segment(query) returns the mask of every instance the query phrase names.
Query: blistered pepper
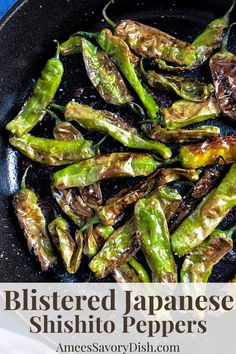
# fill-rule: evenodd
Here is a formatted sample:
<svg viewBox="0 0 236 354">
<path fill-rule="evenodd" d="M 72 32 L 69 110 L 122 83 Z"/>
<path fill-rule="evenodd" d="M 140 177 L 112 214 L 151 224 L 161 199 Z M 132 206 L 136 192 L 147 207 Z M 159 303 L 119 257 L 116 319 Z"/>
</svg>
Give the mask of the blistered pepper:
<svg viewBox="0 0 236 354">
<path fill-rule="evenodd" d="M 106 103 L 119 106 L 125 105 L 131 103 L 133 99 L 128 90 L 121 75 L 112 60 L 102 51 L 97 47 L 87 40 L 83 38 L 82 43 L 83 53 L 83 57 L 87 73 L 90 80 Z"/>
<path fill-rule="evenodd" d="M 173 142 L 178 143 L 182 143 L 198 141 L 215 138 L 220 136 L 220 128 L 213 126 L 202 126 L 191 130 L 183 129 L 171 130 L 163 129 L 160 125 L 153 123 L 155 124 L 143 124 L 142 129 L 149 138 L 157 140 L 163 143 L 169 143 Z"/>
<path fill-rule="evenodd" d="M 154 142 L 150 140 L 142 138 L 138 133 L 137 130 L 125 122 L 124 120 L 113 113 L 106 111 L 96 110 L 88 106 L 84 105 L 75 102 L 71 102 L 66 105 L 65 110 L 65 116 L 66 120 L 74 120 L 80 124 L 83 128 L 91 130 L 96 130 L 101 132 L 105 132 L 120 142 L 124 145 L 130 148 L 142 149 L 156 152 L 166 159 L 171 158 L 171 150 L 164 145 L 158 142 Z"/>
<path fill-rule="evenodd" d="M 83 238 L 82 234 L 78 231 L 76 231 L 75 236 L 75 242 L 71 235 L 69 229 L 67 222 L 62 218 L 57 217 L 54 221 L 49 224 L 48 229 L 55 247 L 57 248 L 60 254 L 65 265 L 66 269 L 68 273 L 73 274 L 77 272 L 81 262 L 83 249 Z"/>
<path fill-rule="evenodd" d="M 33 190 L 29 188 L 27 188 L 25 183 L 26 173 L 23 178 L 20 191 L 14 196 L 13 200 L 13 204 L 18 220 L 26 238 L 28 247 L 30 252 L 35 255 L 35 256 L 40 263 L 42 270 L 46 271 L 51 267 L 57 263 L 57 258 L 55 254 L 48 235 L 46 227 L 46 221 L 44 216 L 39 206 L 37 197 Z"/>
<path fill-rule="evenodd" d="M 193 249 L 202 243 L 216 228 L 227 215 L 236 203 L 236 164 L 234 164 L 219 185 L 207 195 L 193 212 L 181 224 L 173 234 L 171 238 L 173 252 L 179 256 L 183 256 L 189 253 Z"/>
<path fill-rule="evenodd" d="M 166 219 L 159 200 L 155 196 L 148 198 L 139 200 L 135 206 L 135 220 L 137 231 L 137 237 L 143 253 L 152 272 L 152 282 L 170 283 L 177 282 L 177 269 L 171 247 L 170 241 L 170 237 Z"/>
<path fill-rule="evenodd" d="M 215 230 L 201 245 L 192 250 L 190 254 L 186 256 L 181 269 L 181 282 L 186 283 L 206 283 L 208 280 L 212 272 L 213 266 L 219 262 L 223 258 L 226 253 L 230 251 L 233 247 L 232 235 L 235 230 L 235 227 L 230 230 L 226 231 L 219 230 Z"/>
<path fill-rule="evenodd" d="M 171 107 L 162 109 L 163 123 L 166 129 L 174 130 L 183 128 L 183 127 L 210 119 L 215 118 L 220 115 L 220 110 L 216 100 L 212 95 L 207 101 L 200 103 L 193 102 L 184 100 L 180 100 L 174 103 Z"/>
<path fill-rule="evenodd" d="M 29 134 L 26 134 L 18 138 L 14 136 L 9 139 L 10 144 L 19 150 L 23 154 L 32 160 L 43 164 L 55 166 L 65 165 L 90 158 L 90 157 L 94 156 L 94 150 L 92 146 L 92 142 L 87 140 L 67 141 L 59 141 L 40 137 L 36 137 Z"/>
<path fill-rule="evenodd" d="M 66 56 L 72 55 L 74 54 L 78 54 L 82 52 L 82 38 L 78 36 L 71 36 L 67 41 L 63 42 L 60 46 L 60 51 L 61 55 Z"/>
<path fill-rule="evenodd" d="M 48 61 L 42 73 L 40 78 L 37 82 L 32 94 L 25 103 L 18 115 L 6 126 L 6 129 L 16 136 L 20 137 L 29 132 L 39 121 L 43 119 L 45 113 L 44 109 L 47 108 L 53 99 L 56 93 L 61 82 L 62 76 L 64 71 L 62 63 L 59 58 L 59 46 L 57 50 L 56 56 Z"/>
<path fill-rule="evenodd" d="M 156 161 L 151 155 L 143 153 L 113 153 L 109 155 L 98 156 L 67 167 L 67 168 L 56 172 L 53 176 L 53 182 L 56 188 L 63 189 L 74 187 L 84 187 L 99 181 L 111 178 L 123 177 L 127 177 L 148 176 L 157 168 L 161 165 L 161 162 Z"/>
<path fill-rule="evenodd" d="M 215 94 L 222 113 L 228 117 L 235 122 L 236 120 L 236 97 L 235 93 L 236 89 L 236 76 L 235 72 L 236 62 L 236 55 L 228 51 L 227 48 L 228 37 L 230 32 L 231 26 L 227 35 L 226 35 L 220 52 L 216 53 L 210 60 L 210 67 L 214 85 L 215 87 Z"/>
<path fill-rule="evenodd" d="M 221 165 L 228 164 L 232 163 L 236 161 L 236 136 L 228 136 L 224 137 L 220 137 L 214 140 L 210 141 L 206 141 L 202 143 L 196 144 L 192 144 L 181 147 L 178 158 L 184 168 L 194 168 L 194 169 L 210 165 L 218 164 Z"/>
</svg>

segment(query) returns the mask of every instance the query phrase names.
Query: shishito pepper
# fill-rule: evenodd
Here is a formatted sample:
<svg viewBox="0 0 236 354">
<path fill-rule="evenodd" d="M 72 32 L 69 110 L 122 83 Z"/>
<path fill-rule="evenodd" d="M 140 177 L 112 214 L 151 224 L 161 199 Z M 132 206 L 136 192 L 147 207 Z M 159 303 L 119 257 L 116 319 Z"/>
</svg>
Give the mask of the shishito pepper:
<svg viewBox="0 0 236 354">
<path fill-rule="evenodd" d="M 23 179 L 20 191 L 14 196 L 13 201 L 13 205 L 18 219 L 25 236 L 29 250 L 37 259 L 40 263 L 42 270 L 46 271 L 55 264 L 57 263 L 57 258 L 52 247 L 46 228 L 46 221 L 44 216 L 39 206 L 38 202 L 37 197 L 33 190 L 29 188 L 27 188 L 25 183 L 26 173 Z"/>
<path fill-rule="evenodd" d="M 225 38 L 220 52 L 216 53 L 210 60 L 210 67 L 216 93 L 215 93 L 218 103 L 223 114 L 230 118 L 235 122 L 236 120 L 236 93 L 235 95 L 236 87 L 236 76 L 235 72 L 236 62 L 236 55 L 228 51 L 227 48 L 228 37 L 230 32 L 231 26 L 228 33 Z"/>
<path fill-rule="evenodd" d="M 113 60 L 129 83 L 137 94 L 144 106 L 147 111 L 148 115 L 151 119 L 156 119 L 159 111 L 159 107 L 154 98 L 154 97 L 142 84 L 137 73 L 136 66 L 139 59 L 131 52 L 128 46 L 122 39 L 118 37 L 113 35 L 111 31 L 107 29 L 103 29 L 101 32 L 93 34 L 89 33 L 77 32 L 81 35 L 90 37 L 95 38 L 97 42 L 103 51 Z"/>
<path fill-rule="evenodd" d="M 70 141 L 59 141 L 45 138 L 37 137 L 33 136 L 29 134 L 26 134 L 18 138 L 13 136 L 9 140 L 10 144 L 19 150 L 23 154 L 34 161 L 44 164 L 48 165 L 57 166 L 70 164 L 79 161 L 87 159 L 94 156 L 94 151 L 92 147 L 92 142 L 84 140 Z"/>
<path fill-rule="evenodd" d="M 157 168 L 162 164 L 155 160 L 151 155 L 143 153 L 113 153 L 109 155 L 98 156 L 67 167 L 67 168 L 56 172 L 53 176 L 53 182 L 56 188 L 63 189 L 74 187 L 85 187 L 98 181 L 116 177 L 127 177 L 148 176 Z"/>
<path fill-rule="evenodd" d="M 51 236 L 53 242 L 56 247 L 61 255 L 63 261 L 65 265 L 67 272 L 73 274 L 77 272 L 81 262 L 83 249 L 83 238 L 82 234 L 78 231 L 76 231 L 75 236 L 75 242 L 70 233 L 68 225 L 66 221 L 62 218 L 57 217 L 53 222 L 49 224 L 48 229 Z"/>
<path fill-rule="evenodd" d="M 115 269 L 125 262 L 129 262 L 139 249 L 139 246 L 136 237 L 136 230 L 135 221 L 133 217 L 122 226 L 118 229 L 110 236 L 100 252 L 93 258 L 89 265 L 90 269 L 95 273 L 96 277 L 100 278 L 104 277 L 110 273 Z M 176 192 L 171 193 L 170 189 L 165 187 L 165 190 L 162 194 L 162 188 L 156 191 L 155 195 L 161 203 L 166 218 L 169 218 L 170 213 L 174 212 L 174 206 L 177 208 L 179 204 L 174 203 L 177 198 L 179 203 L 182 197 Z"/>
<path fill-rule="evenodd" d="M 138 133 L 137 130 L 128 124 L 121 118 L 114 114 L 108 111 L 96 110 L 88 106 L 84 105 L 75 102 L 71 102 L 66 105 L 65 110 L 65 116 L 66 120 L 74 120 L 80 124 L 83 128 L 91 130 L 96 130 L 101 132 L 105 132 L 120 142 L 124 145 L 130 148 L 142 149 L 156 152 L 166 159 L 171 158 L 171 150 L 164 145 L 158 142 L 154 142 L 150 140 L 142 138 Z"/>
<path fill-rule="evenodd" d="M 20 137 L 27 133 L 44 117 L 45 113 L 44 109 L 47 108 L 53 99 L 56 93 L 61 82 L 62 76 L 64 71 L 62 63 L 59 58 L 59 46 L 57 50 L 56 56 L 48 61 L 42 73 L 40 78 L 36 84 L 33 93 L 25 103 L 18 115 L 6 126 L 6 129 L 16 136 Z"/>
<path fill-rule="evenodd" d="M 133 99 L 131 95 L 130 95 L 122 77 L 112 60 L 101 50 L 86 39 L 82 39 L 83 57 L 88 76 L 95 87 L 99 93 L 106 103 L 119 106 L 125 105 L 131 103 Z"/>
<path fill-rule="evenodd" d="M 194 168 L 194 169 L 210 165 L 214 165 L 217 161 L 218 164 L 228 164 L 232 163 L 236 161 L 236 136 L 228 136 L 224 137 L 220 137 L 212 141 L 206 141 L 202 143 L 196 144 L 192 144 L 181 147 L 178 158 L 184 168 Z"/>
<path fill-rule="evenodd" d="M 170 238 L 167 223 L 160 201 L 154 196 L 149 198 L 139 200 L 135 207 L 135 220 L 137 231 L 137 236 L 142 250 L 146 258 L 148 264 L 152 272 L 152 282 L 166 282 L 170 283 L 177 282 L 177 271 L 171 247 Z"/>
<path fill-rule="evenodd" d="M 210 119 L 215 118 L 220 115 L 220 110 L 216 100 L 212 95 L 207 101 L 199 103 L 183 100 L 176 101 L 171 107 L 162 109 L 162 113 L 164 122 L 163 122 L 166 129 L 174 130 L 183 128 L 183 127 Z"/>
<path fill-rule="evenodd" d="M 171 240 L 174 253 L 179 256 L 183 256 L 189 253 L 193 249 L 202 243 L 215 229 L 219 224 L 227 215 L 236 203 L 236 164 L 234 164 L 229 171 L 218 187 L 217 187 L 207 195 L 190 216 L 186 218 L 173 234 Z"/>
<path fill-rule="evenodd" d="M 213 266 L 219 262 L 223 258 L 225 254 L 231 250 L 233 246 L 232 235 L 235 230 L 235 227 L 230 230 L 226 231 L 219 230 L 215 230 L 201 245 L 192 250 L 190 254 L 186 256 L 181 269 L 181 282 L 186 283 L 203 283 L 207 282 L 212 272 Z"/>
<path fill-rule="evenodd" d="M 82 52 L 82 38 L 78 36 L 71 36 L 67 41 L 63 42 L 60 46 L 60 54 L 64 56 L 70 56 L 68 55 L 78 54 Z"/>
<path fill-rule="evenodd" d="M 168 75 L 164 75 L 156 72 L 152 70 L 145 72 L 146 78 L 150 86 L 154 88 L 160 88 L 169 91 L 174 91 L 178 95 L 184 99 L 195 102 L 205 102 L 214 91 L 214 87 L 212 84 L 208 84 L 198 81 L 192 79 L 188 79 L 180 76 Z"/>
<path fill-rule="evenodd" d="M 83 140 L 84 138 L 83 136 L 71 123 L 67 122 L 60 122 L 60 123 L 56 125 L 53 131 L 53 135 L 55 140 L 67 141 L 68 140 Z"/>
<path fill-rule="evenodd" d="M 77 191 L 73 189 L 68 189 L 60 190 L 56 188 L 52 185 L 51 188 L 52 194 L 61 208 L 64 212 L 75 224 L 76 225 L 81 228 L 85 223 L 87 219 L 92 217 L 93 215 L 93 211 L 83 200 Z"/>
<path fill-rule="evenodd" d="M 157 140 L 163 143 L 169 143 L 173 142 L 178 143 L 182 143 L 198 141 L 215 138 L 220 136 L 220 128 L 213 126 L 203 126 L 190 130 L 184 129 L 170 130 L 164 129 L 157 124 L 143 124 L 142 129 L 149 138 Z"/>
<path fill-rule="evenodd" d="M 117 25 L 109 19 L 106 13 L 107 8 L 112 1 L 111 0 L 104 9 L 103 14 L 106 20 L 114 29 L 114 34 L 124 40 L 135 53 L 144 58 L 150 58 L 155 60 L 161 68 L 172 70 L 192 69 L 203 63 L 220 44 L 223 37 L 224 30 L 229 26 L 229 17 L 234 7 L 234 2 L 227 14 L 221 18 L 212 21 L 206 28 L 203 33 L 196 38 L 192 44 L 182 41 L 155 28 L 130 20 L 123 20 Z M 170 63 L 175 66 L 167 65 Z"/>
</svg>

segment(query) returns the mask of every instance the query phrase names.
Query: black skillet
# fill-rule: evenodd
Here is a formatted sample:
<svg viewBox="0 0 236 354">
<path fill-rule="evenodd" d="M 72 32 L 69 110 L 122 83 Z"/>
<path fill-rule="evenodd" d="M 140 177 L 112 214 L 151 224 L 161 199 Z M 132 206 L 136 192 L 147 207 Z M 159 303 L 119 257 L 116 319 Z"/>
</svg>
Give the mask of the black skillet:
<svg viewBox="0 0 236 354">
<path fill-rule="evenodd" d="M 8 137 L 4 129 L 6 123 L 16 115 L 28 94 L 31 90 L 47 59 L 52 56 L 54 48 L 52 40 L 56 38 L 61 41 L 66 40 L 68 36 L 78 30 L 95 31 L 105 25 L 102 19 L 101 10 L 106 0 L 24 0 L 18 2 L 12 10 L 0 21 L 0 282 L 25 282 L 86 281 L 90 275 L 85 265 L 80 270 L 75 276 L 70 276 L 64 273 L 62 266 L 46 273 L 40 272 L 34 259 L 29 255 L 24 238 L 18 224 L 11 205 L 12 195 L 17 192 L 22 172 L 29 162 L 10 147 L 7 142 Z M 115 20 L 131 18 L 157 27 L 184 40 L 190 41 L 203 30 L 207 23 L 224 14 L 229 7 L 231 1 L 201 0 L 196 1 L 148 0 L 142 1 L 118 0 L 109 13 Z M 57 103 L 65 104 L 69 99 L 74 98 L 97 107 L 106 108 L 86 77 L 80 55 L 65 60 L 65 74 L 61 90 L 57 96 Z M 50 169 L 34 164 L 29 178 L 30 182 L 43 199 L 50 199 L 48 186 Z M 229 280 L 236 272 L 236 262 L 230 262 L 223 261 L 215 267 L 211 281 L 224 282 Z M 106 182 L 103 186 L 106 196 L 130 183 L 124 180 L 118 184 L 114 181 Z M 53 121 L 48 117 L 47 121 L 35 129 L 34 134 L 43 134 L 49 136 L 53 126 Z M 236 133 L 232 123 L 222 119 L 216 122 L 221 127 L 223 135 Z M 103 147 L 103 152 L 121 150 L 120 146 L 109 138 Z M 206 65 L 190 75 L 195 77 L 210 79 Z M 236 220 L 235 213 L 232 213 L 222 225 L 225 228 L 230 227 Z M 173 97 L 163 96 L 159 100 L 159 104 L 166 105 L 172 101 Z M 231 35 L 230 49 L 236 52 L 235 31 Z M 137 119 L 130 111 L 122 110 L 121 114 L 131 120 Z M 99 140 L 100 134 L 89 134 L 95 141 Z M 232 15 L 232 22 L 236 20 L 236 10 Z"/>
</svg>

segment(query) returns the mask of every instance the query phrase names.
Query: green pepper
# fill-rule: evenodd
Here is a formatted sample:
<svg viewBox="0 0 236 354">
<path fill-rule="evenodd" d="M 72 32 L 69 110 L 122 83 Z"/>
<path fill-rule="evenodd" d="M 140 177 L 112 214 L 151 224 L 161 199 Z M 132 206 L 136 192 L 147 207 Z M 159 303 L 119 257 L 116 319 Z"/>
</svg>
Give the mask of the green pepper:
<svg viewBox="0 0 236 354">
<path fill-rule="evenodd" d="M 78 54 L 82 52 L 82 38 L 78 36 L 71 36 L 67 41 L 63 42 L 60 46 L 60 51 L 61 55 L 66 56 L 72 55 L 74 54 Z"/>
<path fill-rule="evenodd" d="M 44 216 L 38 204 L 37 196 L 32 189 L 26 187 L 25 181 L 27 170 L 23 178 L 20 191 L 14 196 L 13 201 L 13 205 L 18 219 L 25 236 L 29 250 L 37 259 L 40 263 L 42 270 L 45 271 L 57 263 L 57 258 L 52 247 L 46 228 L 46 221 Z"/>
<path fill-rule="evenodd" d="M 236 203 L 236 164 L 234 164 L 226 176 L 216 188 L 207 195 L 193 212 L 191 215 L 186 218 L 173 234 L 171 240 L 174 253 L 179 256 L 183 256 L 189 253 L 194 248 L 201 244 L 215 229 L 219 224 L 227 215 Z"/>
<path fill-rule="evenodd" d="M 125 105 L 130 103 L 134 100 L 129 93 L 122 77 L 112 60 L 103 52 L 86 39 L 83 39 L 82 42 L 83 53 L 83 57 L 88 76 L 95 87 L 99 93 L 106 103 L 119 106 Z"/>
<path fill-rule="evenodd" d="M 202 143 L 188 145 L 181 147 L 178 158 L 184 168 L 196 168 L 217 164 L 223 165 L 232 163 L 236 161 L 236 136 L 227 136 L 225 137 L 220 137 L 210 142 L 206 141 Z"/>
<path fill-rule="evenodd" d="M 164 125 L 166 129 L 174 130 L 182 128 L 186 126 L 204 121 L 210 119 L 215 118 L 220 115 L 220 110 L 214 97 L 210 97 L 207 101 L 200 103 L 193 102 L 184 100 L 180 100 L 174 103 L 171 107 L 162 109 L 162 112 L 164 121 Z"/>
<path fill-rule="evenodd" d="M 29 134 L 25 134 L 19 138 L 13 136 L 9 140 L 10 144 L 12 145 L 23 154 L 34 161 L 44 164 L 48 165 L 57 166 L 64 165 L 83 160 L 87 159 L 94 156 L 94 151 L 92 147 L 92 142 L 84 140 L 70 141 L 60 141 L 38 137 L 33 136 Z"/>
<path fill-rule="evenodd" d="M 109 155 L 98 156 L 67 167 L 67 168 L 56 172 L 53 176 L 53 183 L 56 188 L 63 189 L 74 187 L 84 187 L 101 180 L 118 177 L 128 177 L 147 176 L 153 172 L 157 168 L 162 164 L 155 160 L 151 155 L 143 153 L 113 153 Z"/>
<path fill-rule="evenodd" d="M 170 283 L 177 282 L 177 271 L 170 243 L 170 237 L 166 219 L 160 201 L 155 197 L 150 197 L 138 201 L 135 207 L 135 220 L 137 231 L 137 236 L 142 250 L 146 258 L 148 264 L 152 272 L 152 282 Z"/>
<path fill-rule="evenodd" d="M 151 119 L 156 119 L 159 111 L 159 107 L 155 100 L 153 95 L 143 86 L 139 78 L 136 69 L 136 65 L 139 59 L 134 55 L 133 55 L 126 43 L 120 38 L 112 35 L 111 31 L 107 29 L 103 29 L 100 33 L 90 34 L 89 33 L 77 32 L 80 34 L 86 36 L 86 35 L 96 39 L 97 42 L 103 51 L 113 60 L 129 83 L 137 94 L 144 106 L 147 111 L 148 115 Z"/>
<path fill-rule="evenodd" d="M 150 86 L 154 88 L 159 88 L 164 89 L 168 91 L 174 91 L 178 95 L 184 99 L 195 102 L 205 102 L 214 91 L 214 86 L 211 84 L 206 84 L 202 82 L 191 79 L 188 79 L 183 77 L 170 75 L 164 75 L 151 70 L 145 73 L 146 78 Z"/>
<path fill-rule="evenodd" d="M 235 230 L 235 227 L 230 230 L 226 231 L 216 230 L 199 246 L 192 250 L 190 254 L 186 256 L 181 269 L 181 282 L 186 283 L 206 283 L 208 280 L 212 272 L 213 266 L 219 262 L 223 258 L 226 253 L 230 251 L 233 247 L 232 235 Z"/>
<path fill-rule="evenodd" d="M 62 77 L 64 69 L 63 70 L 63 65 L 59 58 L 59 47 L 57 50 L 56 56 L 48 61 L 43 71 L 42 72 L 41 77 L 36 84 L 36 85 L 32 94 L 25 103 L 18 115 L 6 126 L 6 129 L 16 136 L 20 137 L 29 132 L 39 121 L 43 119 L 45 113 L 44 109 L 47 108 L 53 99 L 56 93 L 61 82 Z"/>
<path fill-rule="evenodd" d="M 60 190 L 56 188 L 52 185 L 51 188 L 52 194 L 55 199 L 60 206 L 64 213 L 80 228 L 84 225 L 87 219 L 92 217 L 93 215 L 93 210 L 87 205 L 85 203 L 77 191 L 73 189 L 68 189 Z"/>
<path fill-rule="evenodd" d="M 66 120 L 74 120 L 80 124 L 83 128 L 91 130 L 96 130 L 101 132 L 105 132 L 120 142 L 124 145 L 130 148 L 149 150 L 156 152 L 166 159 L 170 158 L 172 153 L 170 149 L 164 145 L 158 142 L 154 142 L 150 140 L 145 139 L 139 136 L 137 130 L 126 123 L 123 119 L 112 113 L 107 111 L 103 111 L 95 110 L 91 107 L 74 102 L 71 102 L 66 105 L 65 110 L 65 116 Z"/>
<path fill-rule="evenodd" d="M 178 143 L 182 143 L 198 141 L 203 140 L 215 138 L 220 136 L 220 128 L 213 126 L 203 126 L 190 130 L 184 129 L 170 130 L 164 129 L 157 124 L 142 124 L 142 130 L 149 138 L 157 140 L 163 143 L 169 143 L 173 142 Z"/>
<path fill-rule="evenodd" d="M 236 80 L 235 67 L 236 59 L 236 55 L 228 51 L 227 48 L 229 33 L 230 35 L 231 25 L 226 36 L 222 45 L 221 51 L 215 54 L 210 60 L 210 67 L 214 85 L 215 87 L 217 101 L 223 114 L 229 118 L 234 122 L 236 121 L 236 100 L 235 96 Z"/>
<path fill-rule="evenodd" d="M 164 213 L 166 221 L 170 221 L 169 220 L 174 214 L 179 207 L 182 201 L 182 198 L 178 191 L 168 186 L 161 186 L 163 187 L 159 187 L 153 194 L 152 197 L 157 198 L 160 203 L 160 205 Z"/>
<path fill-rule="evenodd" d="M 75 235 L 75 242 L 70 233 L 68 225 L 66 221 L 62 218 L 57 217 L 53 222 L 49 224 L 48 229 L 52 239 L 53 243 L 60 253 L 65 266 L 68 273 L 73 274 L 77 272 L 81 262 L 83 249 L 83 238 L 81 234 L 77 231 Z"/>
<path fill-rule="evenodd" d="M 213 189 L 220 175 L 220 172 L 214 168 L 210 168 L 212 169 L 205 171 L 201 177 L 197 182 L 194 187 L 190 190 L 183 200 L 179 206 L 177 210 L 171 218 L 168 223 L 169 225 L 169 229 L 170 233 L 173 233 L 185 218 L 189 216 L 191 213 L 208 193 Z"/>
</svg>

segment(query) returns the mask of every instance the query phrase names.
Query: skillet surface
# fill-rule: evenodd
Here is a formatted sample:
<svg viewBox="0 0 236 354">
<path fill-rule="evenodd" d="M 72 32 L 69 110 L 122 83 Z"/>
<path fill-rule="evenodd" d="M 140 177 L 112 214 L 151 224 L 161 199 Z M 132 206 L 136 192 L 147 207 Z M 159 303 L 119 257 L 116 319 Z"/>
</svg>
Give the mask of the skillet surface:
<svg viewBox="0 0 236 354">
<path fill-rule="evenodd" d="M 4 129 L 6 123 L 16 115 L 39 75 L 47 59 L 53 55 L 54 46 L 51 41 L 56 38 L 60 41 L 66 40 L 68 36 L 78 30 L 95 31 L 105 26 L 102 20 L 101 10 L 106 1 L 100 0 L 88 0 L 84 1 L 70 0 L 24 0 L 18 2 L 11 12 L 4 17 L 0 23 L 0 282 L 61 282 L 86 281 L 89 276 L 88 269 L 83 265 L 75 276 L 65 274 L 64 269 L 59 267 L 46 273 L 40 272 L 34 259 L 29 255 L 26 244 L 13 211 L 11 202 L 12 196 L 17 192 L 22 172 L 28 162 L 7 144 L 8 137 Z M 108 13 L 116 20 L 131 18 L 147 24 L 151 24 L 173 35 L 190 42 L 199 34 L 210 21 L 224 14 L 230 5 L 230 1 L 202 0 L 195 1 L 149 0 L 142 1 L 136 0 L 118 0 Z M 65 74 L 62 87 L 56 98 L 57 103 L 64 104 L 69 100 L 74 98 L 84 103 L 91 104 L 96 108 L 112 108 L 103 104 L 96 91 L 91 85 L 85 73 L 85 69 L 79 56 L 74 56 L 65 60 Z M 48 185 L 50 169 L 34 164 L 29 181 L 44 200 L 49 198 Z M 215 268 L 210 281 L 222 282 L 227 281 L 235 274 L 236 268 L 235 260 L 230 262 L 221 261 Z M 106 182 L 103 186 L 105 197 L 132 182 L 123 180 L 117 184 L 113 181 Z M 50 136 L 54 121 L 48 117 L 47 121 L 34 130 L 34 134 Z M 236 130 L 231 122 L 219 120 L 213 123 L 220 126 L 223 134 L 235 134 Z M 121 146 L 108 138 L 102 149 L 102 153 L 122 150 Z M 206 66 L 189 75 L 210 80 Z M 232 212 L 222 225 L 223 229 L 229 227 L 236 221 L 236 213 Z M 158 101 L 162 105 L 169 105 L 175 97 L 167 96 L 162 94 Z M 236 32 L 232 31 L 231 40 L 229 48 L 236 53 Z M 129 111 L 120 110 L 121 115 L 134 122 L 136 117 Z M 86 135 L 96 141 L 100 139 L 101 135 L 92 133 Z M 236 10 L 232 15 L 232 22 L 236 20 Z M 113 281 L 110 277 L 107 281 Z"/>
</svg>

